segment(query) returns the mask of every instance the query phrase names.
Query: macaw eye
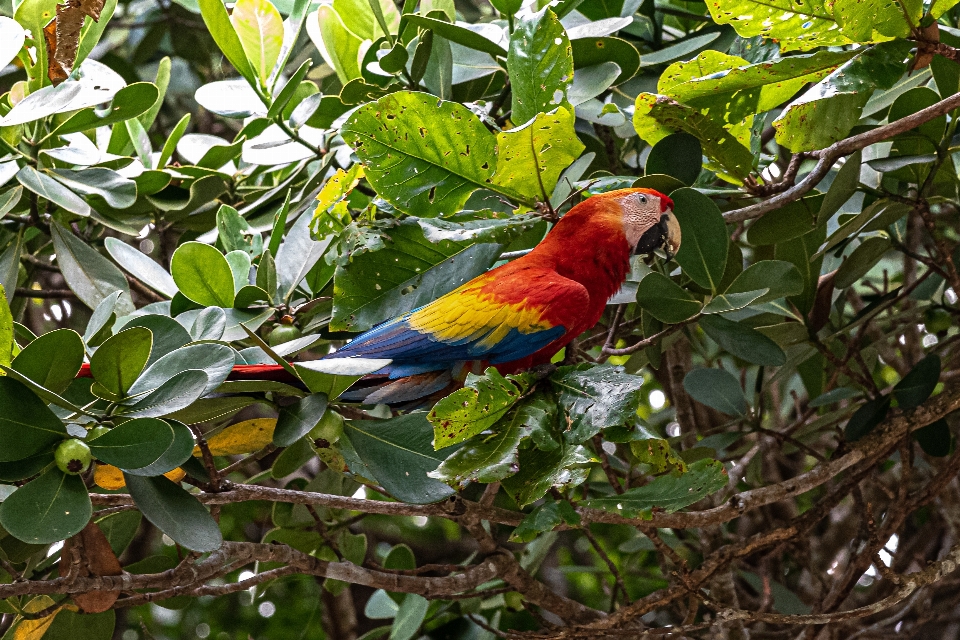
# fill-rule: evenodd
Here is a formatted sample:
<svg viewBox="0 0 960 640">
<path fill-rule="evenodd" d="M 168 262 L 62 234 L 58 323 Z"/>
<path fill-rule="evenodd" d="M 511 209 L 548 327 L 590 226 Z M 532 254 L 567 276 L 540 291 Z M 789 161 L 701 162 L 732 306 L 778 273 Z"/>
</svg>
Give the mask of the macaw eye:
<svg viewBox="0 0 960 640">
<path fill-rule="evenodd" d="M 645 204 L 647 203 L 647 199 L 644 195 L 640 194 L 639 193 L 638 198 L 641 204 Z"/>
</svg>

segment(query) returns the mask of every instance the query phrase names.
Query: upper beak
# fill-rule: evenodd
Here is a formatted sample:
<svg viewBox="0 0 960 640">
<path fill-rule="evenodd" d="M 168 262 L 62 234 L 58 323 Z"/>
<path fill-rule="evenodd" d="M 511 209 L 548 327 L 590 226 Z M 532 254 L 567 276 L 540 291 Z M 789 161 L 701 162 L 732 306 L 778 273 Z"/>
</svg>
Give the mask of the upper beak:
<svg viewBox="0 0 960 640">
<path fill-rule="evenodd" d="M 671 210 L 667 210 L 661 218 L 661 225 L 665 225 L 666 229 L 663 248 L 669 262 L 678 252 L 681 244 L 681 229 L 679 223 Z"/>
</svg>

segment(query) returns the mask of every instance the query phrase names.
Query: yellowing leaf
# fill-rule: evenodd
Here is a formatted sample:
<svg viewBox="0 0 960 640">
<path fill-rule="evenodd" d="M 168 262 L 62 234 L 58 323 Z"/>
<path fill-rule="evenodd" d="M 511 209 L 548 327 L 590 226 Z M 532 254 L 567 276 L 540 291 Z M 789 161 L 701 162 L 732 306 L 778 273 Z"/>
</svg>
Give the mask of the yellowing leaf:
<svg viewBox="0 0 960 640">
<path fill-rule="evenodd" d="M 94 481 L 97 486 L 107 490 L 117 490 L 125 487 L 125 483 L 121 469 L 111 465 L 97 464 L 94 474 Z"/>
<path fill-rule="evenodd" d="M 276 418 L 258 418 L 245 421 L 232 425 L 210 438 L 207 443 L 213 455 L 218 456 L 244 454 L 258 451 L 272 442 L 273 434 L 277 422 Z M 199 447 L 195 447 L 193 455 L 199 457 L 201 453 Z"/>
<path fill-rule="evenodd" d="M 14 346 L 14 333 L 12 313 L 8 304 L 3 286 L 0 284 L 0 365 L 10 366 L 13 355 L 12 350 Z M 0 375 L 6 375 L 1 372 Z"/>
<path fill-rule="evenodd" d="M 98 464 L 94 473 L 94 481 L 97 486 L 107 490 L 119 490 L 126 486 L 122 471 L 118 468 L 112 465 Z M 178 483 L 186 476 L 186 472 L 182 468 L 178 467 L 162 475 L 173 482 Z M 199 449 L 195 449 L 195 455 L 199 455 Z"/>
<path fill-rule="evenodd" d="M 284 31 L 282 18 L 276 8 L 267 0 L 237 0 L 231 16 L 231 21 L 236 31 L 245 54 L 248 60 L 260 79 L 262 85 L 266 85 L 281 52 Z"/>
<path fill-rule="evenodd" d="M 317 237 L 321 237 L 338 232 L 345 226 L 340 216 L 331 214 L 330 209 L 341 201 L 353 190 L 364 175 L 362 165 L 358 163 L 352 166 L 346 171 L 340 169 L 324 184 L 317 197 L 318 204 L 315 210 L 311 226 Z M 349 213 L 345 219 L 349 222 Z"/>
<path fill-rule="evenodd" d="M 49 615 L 39 619 L 25 620 L 21 621 L 13 633 L 13 640 L 40 640 L 49 628 L 54 620 L 55 616 L 65 607 L 59 607 Z M 32 600 L 24 606 L 23 611 L 29 614 L 40 612 L 56 603 L 50 596 L 41 596 Z"/>
</svg>

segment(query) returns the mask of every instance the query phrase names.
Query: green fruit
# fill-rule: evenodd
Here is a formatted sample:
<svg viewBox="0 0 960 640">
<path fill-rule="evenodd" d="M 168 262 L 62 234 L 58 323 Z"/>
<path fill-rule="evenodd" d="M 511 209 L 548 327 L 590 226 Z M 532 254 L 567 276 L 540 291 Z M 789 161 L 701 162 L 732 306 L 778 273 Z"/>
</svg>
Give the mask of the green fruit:
<svg viewBox="0 0 960 640">
<path fill-rule="evenodd" d="M 948 330 L 953 325 L 953 318 L 951 314 L 944 309 L 933 308 L 926 311 L 924 315 L 924 322 L 926 330 L 930 333 L 937 333 Z"/>
<path fill-rule="evenodd" d="M 92 456 L 89 448 L 86 443 L 78 439 L 69 439 L 62 442 L 55 451 L 55 460 L 59 469 L 65 473 L 75 475 L 82 473 L 88 469 L 92 461 Z"/>
<path fill-rule="evenodd" d="M 302 333 L 297 327 L 290 325 L 279 325 L 271 332 L 268 339 L 268 343 L 271 347 L 279 345 L 283 343 L 291 341 L 301 337 Z"/>
<path fill-rule="evenodd" d="M 343 432 L 344 424 L 342 416 L 335 412 L 328 410 L 324 414 L 320 421 L 309 433 L 309 437 L 318 448 L 325 448 L 338 441 Z"/>
<path fill-rule="evenodd" d="M 85 439 L 89 441 L 89 440 L 93 440 L 107 433 L 109 433 L 110 429 L 104 426 L 97 426 L 90 430 L 89 430 Z"/>
</svg>

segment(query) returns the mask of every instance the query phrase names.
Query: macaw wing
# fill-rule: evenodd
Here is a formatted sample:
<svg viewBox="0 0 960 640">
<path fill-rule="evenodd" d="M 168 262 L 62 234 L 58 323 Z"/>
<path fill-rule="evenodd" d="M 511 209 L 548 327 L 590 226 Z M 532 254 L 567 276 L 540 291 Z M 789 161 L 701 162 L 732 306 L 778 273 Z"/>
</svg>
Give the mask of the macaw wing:
<svg viewBox="0 0 960 640">
<path fill-rule="evenodd" d="M 329 357 L 391 358 L 394 362 L 389 367 L 390 378 L 437 370 L 457 361 L 484 360 L 496 364 L 520 359 L 537 352 L 567 333 L 573 322 L 557 322 L 559 308 L 570 310 L 583 309 L 590 297 L 583 286 L 553 273 L 544 275 L 527 273 L 523 283 L 531 295 L 524 297 L 508 290 L 512 282 L 490 281 L 491 273 L 463 286 L 427 305 L 378 326 L 357 338 Z"/>
</svg>

